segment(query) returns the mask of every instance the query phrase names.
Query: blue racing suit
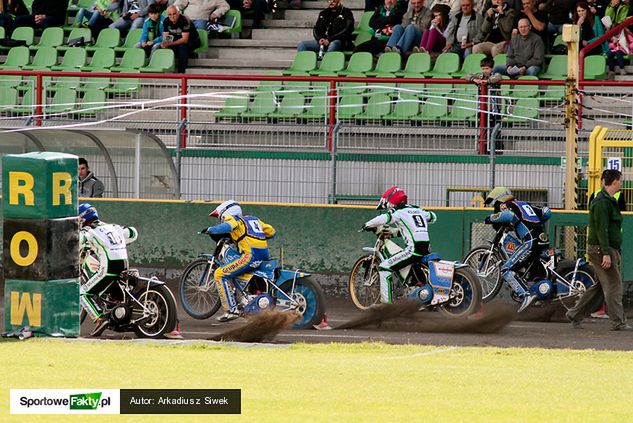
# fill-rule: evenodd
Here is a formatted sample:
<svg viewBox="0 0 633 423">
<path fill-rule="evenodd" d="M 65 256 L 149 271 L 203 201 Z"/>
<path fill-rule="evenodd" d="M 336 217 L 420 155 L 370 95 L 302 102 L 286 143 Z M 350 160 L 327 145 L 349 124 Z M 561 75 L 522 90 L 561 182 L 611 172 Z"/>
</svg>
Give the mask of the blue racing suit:
<svg viewBox="0 0 633 423">
<path fill-rule="evenodd" d="M 214 235 L 229 234 L 232 240 L 236 243 L 240 256 L 236 259 L 217 268 L 214 273 L 214 278 L 223 307 L 226 311 L 237 311 L 237 306 L 231 283 L 231 279 L 241 274 L 251 272 L 259 267 L 263 261 L 269 260 L 269 253 L 267 241 L 275 236 L 275 229 L 254 216 L 223 216 L 223 223 L 208 228 L 207 232 Z"/>
<path fill-rule="evenodd" d="M 527 292 L 527 285 L 516 276 L 516 271 L 538 256 L 540 252 L 549 247 L 549 240 L 543 224 L 552 216 L 549 207 L 536 207 L 527 202 L 512 200 L 503 203 L 496 203 L 495 208 L 495 213 L 486 218 L 485 222 L 492 224 L 496 227 L 503 225 L 512 227 L 521 241 L 521 245 L 516 250 L 509 260 L 502 265 L 501 270 L 503 277 L 519 296 L 524 296 Z"/>
</svg>

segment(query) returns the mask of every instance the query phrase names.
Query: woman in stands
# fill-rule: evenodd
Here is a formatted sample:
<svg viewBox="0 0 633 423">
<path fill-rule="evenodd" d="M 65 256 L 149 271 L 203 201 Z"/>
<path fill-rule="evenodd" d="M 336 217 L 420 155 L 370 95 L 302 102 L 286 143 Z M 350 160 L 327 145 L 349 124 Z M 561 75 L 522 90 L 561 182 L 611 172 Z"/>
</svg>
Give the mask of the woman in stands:
<svg viewBox="0 0 633 423">
<path fill-rule="evenodd" d="M 414 48 L 414 51 L 423 52 L 442 52 L 446 44 L 446 34 L 444 33 L 448 25 L 449 21 L 448 8 L 444 5 L 434 5 L 431 10 L 432 16 L 431 24 L 428 30 L 423 32 L 419 48 Z"/>
<path fill-rule="evenodd" d="M 605 30 L 601 20 L 592 13 L 586 1 L 578 1 L 573 9 L 574 23 L 580 27 L 580 38 L 581 48 L 583 48 L 604 34 Z M 608 43 L 605 42 L 596 47 L 586 54 L 605 54 L 609 51 Z"/>
</svg>

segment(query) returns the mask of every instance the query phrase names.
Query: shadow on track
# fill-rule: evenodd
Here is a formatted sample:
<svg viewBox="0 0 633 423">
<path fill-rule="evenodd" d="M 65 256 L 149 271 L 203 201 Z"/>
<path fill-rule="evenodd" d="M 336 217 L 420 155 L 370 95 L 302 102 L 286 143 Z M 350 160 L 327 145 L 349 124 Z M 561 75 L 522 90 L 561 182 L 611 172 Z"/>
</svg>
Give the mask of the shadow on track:
<svg viewBox="0 0 633 423">
<path fill-rule="evenodd" d="M 516 318 L 516 312 L 514 307 L 502 304 L 495 304 L 487 305 L 481 315 L 472 316 L 466 319 L 453 319 L 442 316 L 437 313 L 418 312 L 419 303 L 410 301 L 393 304 L 382 304 L 374 306 L 367 310 L 359 317 L 336 327 L 337 330 L 345 329 L 368 328 L 374 327 L 382 330 L 418 332 L 465 333 L 493 333 L 499 331 Z"/>
<path fill-rule="evenodd" d="M 273 311 L 263 312 L 246 318 L 248 322 L 240 326 L 207 339 L 215 341 L 252 342 L 258 342 L 271 341 L 281 330 L 289 329 L 292 325 L 300 316 L 295 313 L 277 311 Z"/>
</svg>

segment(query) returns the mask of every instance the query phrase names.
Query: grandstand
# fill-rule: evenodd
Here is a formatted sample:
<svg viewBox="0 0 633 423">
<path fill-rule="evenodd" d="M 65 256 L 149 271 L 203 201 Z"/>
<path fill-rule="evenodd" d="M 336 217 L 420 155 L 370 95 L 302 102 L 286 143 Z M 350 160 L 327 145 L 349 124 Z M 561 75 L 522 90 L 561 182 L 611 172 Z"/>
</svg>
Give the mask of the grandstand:
<svg viewBox="0 0 633 423">
<path fill-rule="evenodd" d="M 3 128 L 42 127 L 139 130 L 155 134 L 176 155 L 177 144 L 188 147 L 182 154 L 184 198 L 217 198 L 232 194 L 209 187 L 211 181 L 231 181 L 227 168 L 255 163 L 262 170 L 243 177 L 259 186 L 243 193 L 243 199 L 314 202 L 360 202 L 379 191 L 386 179 L 399 177 L 398 168 L 408 168 L 418 176 L 409 182 L 421 202 L 443 205 L 446 183 L 437 179 L 444 163 L 468 163 L 470 175 L 460 175 L 458 166 L 450 187 L 480 187 L 490 184 L 490 166 L 485 155 L 488 123 L 484 104 L 498 102 L 503 122 L 497 136 L 497 153 L 505 156 L 495 171 L 501 179 L 513 172 L 502 166 L 522 162 L 544 176 L 525 188 L 551 187 L 550 204 L 560 204 L 560 159 L 565 153 L 565 98 L 566 56 L 549 55 L 540 79 L 525 77 L 502 83 L 499 92 L 478 93 L 476 86 L 462 79 L 463 74 L 478 70 L 479 56 L 473 55 L 461 64 L 453 53 L 434 54 L 416 53 L 402 59 L 397 53 L 383 53 L 376 61 L 367 53 L 327 53 L 320 63 L 312 52 L 296 53 L 296 42 L 311 37 L 312 27 L 324 3 L 304 0 L 301 10 L 280 10 L 267 17 L 265 29 L 251 29 L 248 15 L 241 17 L 234 33 L 212 38 L 197 51 L 184 78 L 173 74 L 175 58 L 170 50 L 160 50 L 148 61 L 141 50 L 131 48 L 139 32 L 132 31 L 125 37 L 116 30 L 103 30 L 93 45 L 68 48 L 68 41 L 81 35 L 81 29 L 72 27 L 72 10 L 66 28 L 51 28 L 39 33 L 29 28 L 18 28 L 13 36 L 25 41 L 26 46 L 4 50 L 0 62 L 0 114 Z M 626 75 L 607 82 L 604 56 L 588 56 L 585 60 L 584 79 L 604 82 L 581 86 L 580 156 L 587 156 L 587 133 L 596 125 L 625 128 L 631 123 L 632 107 Z M 357 33 L 362 39 L 368 20 L 361 0 L 348 0 L 344 4 L 352 9 L 357 20 Z M 281 195 L 278 187 L 261 187 L 290 180 L 301 186 Z M 97 157 L 91 157 L 98 173 L 108 172 Z M 420 174 L 421 163 L 434 163 Z M 494 59 L 502 64 L 503 54 Z M 41 76 L 41 93 L 36 87 Z M 201 170 L 213 166 L 216 171 Z"/>
</svg>

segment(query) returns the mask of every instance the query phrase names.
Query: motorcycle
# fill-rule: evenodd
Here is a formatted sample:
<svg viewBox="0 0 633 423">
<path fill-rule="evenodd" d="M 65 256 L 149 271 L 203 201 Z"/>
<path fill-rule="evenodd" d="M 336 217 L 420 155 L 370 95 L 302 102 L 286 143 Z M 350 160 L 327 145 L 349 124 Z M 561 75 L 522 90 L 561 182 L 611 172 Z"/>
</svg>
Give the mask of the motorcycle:
<svg viewBox="0 0 633 423">
<path fill-rule="evenodd" d="M 559 301 L 568 309 L 574 305 L 576 298 L 584 292 L 595 283 L 595 274 L 592 266 L 581 259 L 571 260 L 562 258 L 561 252 L 556 249 L 547 249 L 540 254 L 537 260 L 531 260 L 527 267 L 518 270 L 517 274 L 528 286 L 528 290 L 536 295 L 538 301 Z M 489 245 L 475 247 L 467 253 L 464 262 L 471 266 L 475 270 L 481 281 L 483 290 L 482 298 L 485 303 L 492 300 L 498 293 L 503 283 L 501 267 L 514 253 L 521 243 L 512 233 L 512 229 L 506 226 L 502 226 L 497 231 L 493 240 L 489 240 Z M 522 301 L 512 289 L 512 299 L 518 302 Z"/>
<path fill-rule="evenodd" d="M 310 273 L 283 269 L 280 260 L 263 261 L 259 268 L 250 273 L 239 275 L 233 279 L 233 287 L 236 300 L 246 315 L 256 314 L 265 310 L 278 310 L 298 313 L 300 317 L 293 325 L 294 329 L 310 328 L 322 321 L 325 311 L 325 296 L 320 285 L 309 278 Z M 236 259 L 240 256 L 233 241 L 229 237 L 207 234 L 217 243 L 213 254 L 204 253 L 187 265 L 180 279 L 180 291 L 183 308 L 193 318 L 202 320 L 211 317 L 219 310 L 221 303 L 213 275 L 217 268 Z"/>
<path fill-rule="evenodd" d="M 402 299 L 419 301 L 421 310 L 438 310 L 442 315 L 454 318 L 466 317 L 478 311 L 481 305 L 481 286 L 476 274 L 465 264 L 453 261 L 445 261 L 437 254 L 428 254 L 419 261 L 394 272 L 392 278 L 392 297 L 395 301 Z M 380 302 L 380 284 L 378 266 L 382 261 L 402 251 L 401 247 L 390 239 L 397 234 L 397 230 L 386 225 L 376 228 L 375 232 L 377 237 L 375 245 L 371 247 L 364 247 L 363 250 L 370 253 L 359 258 L 355 263 L 350 274 L 348 286 L 352 301 L 357 308 L 366 309 Z"/>
<path fill-rule="evenodd" d="M 103 314 L 111 320 L 108 329 L 117 332 L 134 332 L 137 336 L 147 338 L 162 338 L 164 333 L 168 333 L 176 327 L 177 319 L 177 310 L 175 297 L 166 284 L 155 277 L 148 278 L 140 276 L 136 269 L 128 269 L 120 274 L 119 278 L 111 282 L 93 298 L 105 313 Z M 98 267 L 98 260 L 89 253 L 83 256 L 81 268 L 81 284 L 85 283 Z M 88 313 L 82 308 L 80 316 L 81 324 L 85 321 Z"/>
</svg>

